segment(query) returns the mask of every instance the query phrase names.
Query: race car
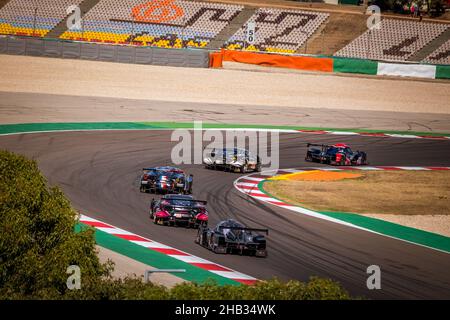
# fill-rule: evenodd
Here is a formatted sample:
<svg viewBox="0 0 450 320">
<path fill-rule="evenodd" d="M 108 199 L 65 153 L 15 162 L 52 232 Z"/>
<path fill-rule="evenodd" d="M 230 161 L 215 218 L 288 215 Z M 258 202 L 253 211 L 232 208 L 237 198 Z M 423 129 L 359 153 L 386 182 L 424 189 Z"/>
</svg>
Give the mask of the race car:
<svg viewBox="0 0 450 320">
<path fill-rule="evenodd" d="M 308 143 L 306 148 L 308 148 L 305 160 L 312 162 L 317 162 L 327 164 L 344 166 L 357 165 L 367 165 L 367 154 L 362 151 L 352 151 L 350 147 L 344 143 L 340 143 L 332 145 L 314 144 Z"/>
<path fill-rule="evenodd" d="M 181 225 L 196 228 L 200 226 L 206 226 L 208 222 L 208 212 L 206 208 L 207 201 L 197 200 L 192 197 L 194 196 L 188 195 L 168 194 L 157 200 L 152 199 L 150 206 L 150 219 L 152 219 L 155 224 L 176 226 Z"/>
<path fill-rule="evenodd" d="M 143 192 L 166 193 L 170 193 L 191 194 L 192 192 L 193 175 L 188 175 L 178 168 L 174 167 L 164 166 L 165 167 L 143 168 L 143 172 L 140 179 L 140 191 Z"/>
<path fill-rule="evenodd" d="M 241 254 L 247 254 L 254 255 L 258 257 L 267 257 L 266 240 L 264 235 L 258 234 L 261 232 L 268 234 L 268 229 L 261 229 L 249 228 L 234 220 L 230 219 L 219 222 L 215 228 L 211 229 L 205 226 L 200 226 L 195 242 L 208 249 L 216 253 L 232 253 L 236 252 Z"/>
<path fill-rule="evenodd" d="M 205 156 L 203 160 L 206 169 L 221 169 L 226 171 L 239 172 L 243 173 L 248 172 L 261 172 L 261 162 L 259 156 L 251 153 L 248 150 L 236 148 L 228 148 L 218 149 L 214 148 L 210 150 L 205 150 Z"/>
</svg>

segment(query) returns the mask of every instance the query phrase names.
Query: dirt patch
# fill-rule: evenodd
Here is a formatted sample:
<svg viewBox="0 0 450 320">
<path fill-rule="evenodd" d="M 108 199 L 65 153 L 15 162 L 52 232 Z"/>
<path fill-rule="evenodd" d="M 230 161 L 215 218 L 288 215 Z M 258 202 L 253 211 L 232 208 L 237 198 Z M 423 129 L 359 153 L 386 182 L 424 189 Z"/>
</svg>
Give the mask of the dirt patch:
<svg viewBox="0 0 450 320">
<path fill-rule="evenodd" d="M 384 172 L 364 172 L 361 177 L 353 179 L 341 179 L 332 181 L 296 179 L 303 175 L 298 175 L 293 179 L 277 180 L 266 182 L 264 188 L 273 195 L 288 202 L 319 211 L 336 211 L 358 213 L 362 215 L 403 225 L 450 237 L 450 186 L 448 182 L 450 178 L 450 171 L 394 171 Z M 308 175 L 314 176 L 315 174 L 304 174 L 305 179 Z M 344 172 L 350 174 L 355 172 Z"/>
<path fill-rule="evenodd" d="M 270 193 L 279 198 L 314 210 L 348 212 L 364 214 L 425 215 L 448 215 L 450 219 L 450 173 L 446 171 L 397 171 L 389 172 L 383 171 L 381 172 L 364 172 L 360 178 L 331 181 L 298 181 L 286 180 L 270 181 L 265 184 L 265 189 Z M 361 171 L 348 173 L 361 174 Z"/>
<path fill-rule="evenodd" d="M 359 36 L 367 30 L 366 19 L 367 21 L 367 16 L 363 15 L 350 15 L 346 13 L 332 13 L 328 19 L 322 31 L 311 38 L 308 42 L 306 48 L 307 48 L 306 52 L 309 54 L 315 54 L 332 55 L 350 43 L 351 41 Z M 305 48 L 303 47 L 298 50 L 303 53 Z"/>
<path fill-rule="evenodd" d="M 101 262 L 104 263 L 108 260 L 112 260 L 115 264 L 114 271 L 112 275 L 116 279 L 128 277 L 142 277 L 144 280 L 144 274 L 146 270 L 151 270 L 155 268 L 125 256 L 103 247 L 97 246 L 98 256 Z M 171 288 L 178 284 L 188 281 L 168 273 L 155 273 L 149 276 L 149 281 L 159 285 L 163 285 L 169 288 Z"/>
</svg>

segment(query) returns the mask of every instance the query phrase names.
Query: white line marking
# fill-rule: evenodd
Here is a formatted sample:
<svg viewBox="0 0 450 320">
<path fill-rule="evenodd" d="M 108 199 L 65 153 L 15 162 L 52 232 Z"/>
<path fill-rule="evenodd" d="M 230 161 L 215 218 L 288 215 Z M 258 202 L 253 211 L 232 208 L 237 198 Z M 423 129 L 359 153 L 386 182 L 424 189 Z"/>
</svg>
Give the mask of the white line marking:
<svg viewBox="0 0 450 320">
<path fill-rule="evenodd" d="M 208 270 L 211 272 L 224 277 L 232 279 L 252 280 L 256 280 L 256 278 L 243 274 L 239 272 L 222 271 L 218 270 Z"/>
</svg>

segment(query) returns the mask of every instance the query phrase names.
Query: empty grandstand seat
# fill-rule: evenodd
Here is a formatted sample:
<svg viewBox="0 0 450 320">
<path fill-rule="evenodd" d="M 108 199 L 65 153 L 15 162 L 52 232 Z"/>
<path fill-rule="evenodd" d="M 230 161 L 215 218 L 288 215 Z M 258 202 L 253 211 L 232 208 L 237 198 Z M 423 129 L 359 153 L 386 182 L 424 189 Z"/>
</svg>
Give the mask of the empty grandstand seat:
<svg viewBox="0 0 450 320">
<path fill-rule="evenodd" d="M 450 39 L 449 39 L 427 57 L 423 60 L 423 62 L 437 64 L 450 64 Z"/>
<path fill-rule="evenodd" d="M 67 8 L 72 5 L 79 5 L 83 0 L 10 0 L 0 11 L 0 33 L 3 34 L 22 35 L 43 37 L 61 21 L 67 16 Z"/>
<path fill-rule="evenodd" d="M 304 44 L 328 17 L 330 14 L 305 11 L 261 8 L 255 12 L 255 14 L 226 42 L 225 47 L 229 49 L 245 49 L 257 51 L 293 53 Z M 249 22 L 255 22 L 255 42 L 251 45 L 245 43 L 247 26 Z"/>
<path fill-rule="evenodd" d="M 156 0 L 152 1 L 134 0 L 102 0 L 85 15 L 82 30 L 69 30 L 62 35 L 62 39 L 72 39 L 83 38 L 90 41 L 125 44 L 131 43 L 163 47 L 205 47 L 243 8 L 243 6 L 179 0 Z"/>
<path fill-rule="evenodd" d="M 336 56 L 366 58 L 380 60 L 387 60 L 406 61 L 430 42 L 446 30 L 447 25 L 443 24 L 404 20 L 392 19 L 382 19 L 380 28 L 367 31 L 339 51 L 335 53 Z"/>
</svg>

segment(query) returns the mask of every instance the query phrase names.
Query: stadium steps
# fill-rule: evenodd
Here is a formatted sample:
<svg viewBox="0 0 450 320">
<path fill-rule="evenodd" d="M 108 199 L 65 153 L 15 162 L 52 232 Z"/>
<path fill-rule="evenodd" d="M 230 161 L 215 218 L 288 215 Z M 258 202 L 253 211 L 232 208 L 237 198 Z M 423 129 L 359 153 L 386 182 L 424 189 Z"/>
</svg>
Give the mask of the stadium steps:
<svg viewBox="0 0 450 320">
<path fill-rule="evenodd" d="M 0 9 L 6 5 L 10 0 L 0 0 Z"/>
<path fill-rule="evenodd" d="M 323 33 L 326 26 L 329 20 L 329 18 L 326 18 L 328 19 L 324 21 L 314 33 L 311 37 L 308 38 L 304 44 L 297 49 L 295 53 L 301 54 L 304 53 L 304 54 L 308 53 L 308 45 L 315 42 L 319 37 L 323 36 Z"/>
<path fill-rule="evenodd" d="M 408 61 L 421 61 L 423 60 L 436 50 L 442 45 L 449 39 L 450 39 L 450 28 L 448 28 L 443 32 L 438 36 L 438 37 L 433 40 L 427 45 L 409 58 Z"/>
<path fill-rule="evenodd" d="M 255 12 L 257 8 L 244 7 L 244 9 L 217 35 L 214 39 L 210 41 L 206 48 L 209 49 L 218 49 L 222 48 L 227 41 L 242 27 Z"/>
<path fill-rule="evenodd" d="M 64 19 L 49 32 L 46 36 L 46 37 L 53 38 L 58 38 L 68 29 L 67 26 L 67 21 L 70 15 L 67 15 Z M 80 4 L 81 16 L 82 17 L 100 1 L 101 0 L 85 0 Z"/>
</svg>

